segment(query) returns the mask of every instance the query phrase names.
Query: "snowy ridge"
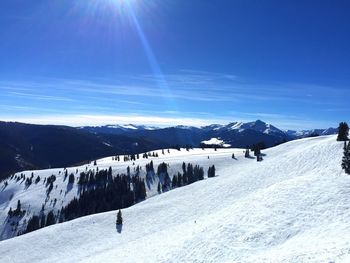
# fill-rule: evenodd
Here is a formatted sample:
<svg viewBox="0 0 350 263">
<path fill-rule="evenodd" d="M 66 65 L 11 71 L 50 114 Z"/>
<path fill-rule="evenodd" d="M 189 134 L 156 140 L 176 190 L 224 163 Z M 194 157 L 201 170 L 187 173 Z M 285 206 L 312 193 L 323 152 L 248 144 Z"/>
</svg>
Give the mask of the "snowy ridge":
<svg viewBox="0 0 350 263">
<path fill-rule="evenodd" d="M 142 125 L 126 124 L 120 125 L 116 124 L 118 125 L 113 125 L 97 126 L 98 127 L 102 127 L 118 129 L 131 130 L 151 130 L 160 129 L 157 127 Z"/>
<path fill-rule="evenodd" d="M 1 262 L 113 262 L 120 260 L 124 262 L 305 262 L 348 262 L 350 251 L 350 197 L 349 193 L 350 177 L 344 174 L 340 167 L 343 143 L 336 142 L 335 136 L 326 136 L 299 140 L 287 143 L 265 151 L 264 161 L 259 163 L 239 156 L 237 160 L 232 160 L 227 152 L 214 161 L 218 168 L 218 177 L 209 179 L 156 196 L 127 209 L 123 210 L 124 223 L 122 233 L 118 234 L 115 228 L 116 211 L 94 215 L 52 226 L 18 237 L 0 242 L 0 253 L 4 256 Z M 204 156 L 199 155 L 195 158 L 199 160 Z"/>
</svg>

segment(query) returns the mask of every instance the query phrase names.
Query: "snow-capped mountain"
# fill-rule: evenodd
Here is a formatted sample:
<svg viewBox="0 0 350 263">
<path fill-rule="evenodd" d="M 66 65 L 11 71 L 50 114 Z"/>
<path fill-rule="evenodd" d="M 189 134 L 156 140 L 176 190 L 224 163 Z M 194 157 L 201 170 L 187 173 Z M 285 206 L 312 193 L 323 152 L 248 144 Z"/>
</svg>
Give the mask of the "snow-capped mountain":
<svg viewBox="0 0 350 263">
<path fill-rule="evenodd" d="M 299 131 L 287 130 L 286 132 L 291 138 L 292 139 L 310 137 L 315 136 L 330 135 L 337 134 L 338 130 L 337 128 L 330 128 L 326 129 L 319 129 L 303 130 Z"/>
<path fill-rule="evenodd" d="M 180 126 L 161 128 L 149 126 L 129 124 L 121 125 L 110 125 L 94 127 L 82 127 L 78 128 L 50 125 L 35 125 L 19 123 L 0 122 L 0 151 L 2 155 L 0 162 L 0 179 L 6 177 L 15 172 L 25 169 L 41 169 L 51 167 L 68 166 L 113 154 L 122 154 L 166 148 L 192 146 L 198 148 L 202 141 L 207 141 L 213 138 L 217 138 L 234 147 L 244 147 L 259 144 L 269 147 L 291 140 L 316 135 L 324 135 L 336 133 L 337 129 L 303 131 L 299 132 L 293 131 L 283 131 L 270 124 L 259 120 L 247 123 L 235 122 L 225 125 L 215 124 L 202 127 Z"/>
<path fill-rule="evenodd" d="M 134 125 L 128 125 L 137 128 L 127 129 L 113 126 L 89 127 L 84 127 L 84 129 L 93 132 L 101 133 L 124 134 L 131 136 L 138 136 L 144 138 L 157 139 L 165 143 L 163 145 L 191 145 L 198 146 L 203 141 L 208 140 L 211 138 L 222 138 L 228 143 L 235 147 L 243 147 L 257 143 L 262 142 L 268 147 L 289 140 L 288 134 L 272 125 L 259 120 L 245 123 L 241 122 L 234 122 L 226 125 L 216 124 L 200 127 L 185 126 L 181 125 L 166 128 L 162 128 L 142 129 Z"/>
<path fill-rule="evenodd" d="M 233 123 L 228 125 L 229 128 L 233 130 L 237 130 L 241 131 L 250 129 L 253 130 L 263 133 L 267 134 L 271 134 L 275 133 L 277 134 L 281 134 L 284 132 L 270 124 L 264 122 L 260 120 L 256 120 L 258 121 L 250 122 L 246 123 L 240 122 Z"/>
<path fill-rule="evenodd" d="M 135 131 L 152 130 L 156 130 L 160 128 L 153 126 L 140 125 L 130 124 L 111 124 L 109 125 L 95 126 L 79 127 L 79 129 L 87 130 L 91 132 L 98 133 L 117 134 L 121 134 Z"/>
<path fill-rule="evenodd" d="M 216 153 L 211 149 L 198 149 L 187 151 L 173 151 L 159 158 L 157 162 L 168 162 L 172 171 L 181 170 L 181 161 L 190 161 L 205 166 L 215 164 L 218 176 L 153 196 L 144 201 L 126 209 L 122 209 L 123 223 L 121 231 L 117 231 L 115 223 L 117 211 L 88 216 L 60 224 L 53 225 L 21 236 L 0 242 L 1 263 L 38 262 L 202 262 L 349 262 L 350 211 L 349 207 L 350 197 L 348 193 L 349 177 L 342 170 L 340 165 L 343 143 L 336 141 L 336 136 L 321 136 L 293 141 L 265 150 L 264 161 L 260 162 L 244 157 L 241 149 L 218 149 Z M 1 195 L 1 212 L 6 211 L 10 205 L 14 206 L 18 198 L 25 200 L 23 204 L 27 209 L 29 202 L 38 203 L 30 208 L 40 207 L 40 185 L 26 189 L 18 183 L 10 182 Z M 110 157 L 96 161 L 100 168 L 113 164 L 113 169 L 125 169 L 130 163 L 114 163 Z M 61 187 L 67 186 L 59 176 L 57 182 L 58 188 L 53 190 L 59 192 Z M 42 178 L 58 171 L 33 171 L 41 174 Z M 145 165 L 141 158 L 136 164 Z M 230 158 L 233 151 L 237 160 Z M 76 187 L 69 192 L 74 195 Z M 6 197 L 13 194 L 13 198 L 10 200 Z"/>
</svg>

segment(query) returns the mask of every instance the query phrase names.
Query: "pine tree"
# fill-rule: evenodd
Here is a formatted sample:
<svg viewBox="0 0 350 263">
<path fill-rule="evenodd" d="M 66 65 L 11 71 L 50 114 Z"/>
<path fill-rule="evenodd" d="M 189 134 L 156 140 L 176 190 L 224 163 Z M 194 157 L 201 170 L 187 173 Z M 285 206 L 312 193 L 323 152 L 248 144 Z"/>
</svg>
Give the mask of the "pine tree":
<svg viewBox="0 0 350 263">
<path fill-rule="evenodd" d="M 68 182 L 69 184 L 73 184 L 75 179 L 74 176 L 74 175 L 72 172 L 69 176 L 69 181 Z"/>
<path fill-rule="evenodd" d="M 40 228 L 40 220 L 38 216 L 35 215 L 31 217 L 28 221 L 27 227 L 25 232 L 27 233 L 31 232 Z"/>
<path fill-rule="evenodd" d="M 16 214 L 19 214 L 21 211 L 21 204 L 20 200 L 18 200 L 17 205 L 16 212 L 15 210 Z"/>
<path fill-rule="evenodd" d="M 344 146 L 344 154 L 342 160 L 342 169 L 344 169 L 347 174 L 350 174 L 350 143 L 347 144 L 347 146 L 345 141 Z"/>
<path fill-rule="evenodd" d="M 172 179 L 172 188 L 175 188 L 177 186 L 178 182 L 177 175 L 174 175 Z"/>
<path fill-rule="evenodd" d="M 37 184 L 40 180 L 40 176 L 37 176 L 36 181 L 35 179 L 35 184 Z"/>
<path fill-rule="evenodd" d="M 337 141 L 347 141 L 348 139 L 349 128 L 347 123 L 346 122 L 342 122 L 339 124 L 338 133 Z"/>
<path fill-rule="evenodd" d="M 215 177 L 215 165 L 214 165 L 210 167 L 208 169 L 208 178 Z"/>
<path fill-rule="evenodd" d="M 47 216 L 46 219 L 46 226 L 48 226 L 52 225 L 56 223 L 56 221 L 53 211 L 50 211 Z"/>
<path fill-rule="evenodd" d="M 116 226 L 117 225 L 122 225 L 123 223 L 122 214 L 120 209 L 117 214 Z"/>
<path fill-rule="evenodd" d="M 186 171 L 186 165 L 184 161 L 182 165 L 183 174 L 184 174 L 188 173 Z"/>
<path fill-rule="evenodd" d="M 11 206 L 8 212 L 8 216 L 11 217 L 13 216 L 13 212 Z"/>
<path fill-rule="evenodd" d="M 245 158 L 251 157 L 250 156 L 249 149 L 247 146 L 245 153 Z"/>
<path fill-rule="evenodd" d="M 161 192 L 161 186 L 159 181 L 158 183 L 157 190 L 160 195 Z"/>
<path fill-rule="evenodd" d="M 46 223 L 46 220 L 45 215 L 46 214 L 42 213 L 40 221 L 40 228 L 44 228 Z"/>
<path fill-rule="evenodd" d="M 146 199 L 146 187 L 144 181 L 142 180 L 141 184 L 140 188 L 141 186 L 140 193 L 140 199 L 142 200 Z"/>
</svg>

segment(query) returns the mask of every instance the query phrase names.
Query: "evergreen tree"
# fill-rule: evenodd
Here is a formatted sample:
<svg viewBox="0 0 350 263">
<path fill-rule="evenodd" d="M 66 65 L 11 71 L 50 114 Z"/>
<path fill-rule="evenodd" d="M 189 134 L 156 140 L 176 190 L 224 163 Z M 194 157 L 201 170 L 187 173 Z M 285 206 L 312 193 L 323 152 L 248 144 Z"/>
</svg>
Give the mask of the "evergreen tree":
<svg viewBox="0 0 350 263">
<path fill-rule="evenodd" d="M 181 187 L 183 182 L 183 178 L 181 174 L 179 173 L 178 172 L 177 179 L 177 187 Z"/>
<path fill-rule="evenodd" d="M 53 211 L 50 211 L 47 216 L 46 219 L 46 226 L 52 225 L 56 223 L 56 221 Z"/>
<path fill-rule="evenodd" d="M 15 210 L 16 214 L 19 214 L 21 211 L 21 204 L 20 200 L 18 200 L 17 205 L 16 212 Z"/>
<path fill-rule="evenodd" d="M 178 183 L 176 182 L 178 182 L 177 175 L 174 175 L 172 179 L 172 188 L 178 187 L 177 186 Z"/>
<path fill-rule="evenodd" d="M 344 169 L 347 174 L 350 174 L 350 143 L 347 144 L 347 146 L 345 141 L 344 146 L 344 154 L 342 160 L 342 169 Z"/>
<path fill-rule="evenodd" d="M 184 161 L 182 165 L 183 174 L 186 174 L 186 165 Z"/>
<path fill-rule="evenodd" d="M 117 225 L 122 225 L 123 223 L 122 214 L 120 209 L 117 214 L 116 226 Z"/>
<path fill-rule="evenodd" d="M 37 184 L 40 180 L 40 176 L 37 176 L 36 181 L 35 179 L 35 184 Z"/>
<path fill-rule="evenodd" d="M 349 128 L 347 123 L 346 122 L 342 122 L 339 124 L 338 133 L 337 141 L 347 141 L 348 139 Z"/>
<path fill-rule="evenodd" d="M 42 213 L 40 221 L 40 228 L 44 228 L 46 226 L 45 223 L 46 225 L 46 220 L 45 213 Z"/>
<path fill-rule="evenodd" d="M 69 184 L 73 184 L 75 179 L 74 176 L 74 175 L 72 172 L 69 176 L 69 181 L 68 182 Z"/>
<path fill-rule="evenodd" d="M 208 178 L 215 177 L 215 165 L 214 165 L 210 167 L 208 169 Z"/>
<path fill-rule="evenodd" d="M 13 216 L 13 212 L 11 206 L 8 212 L 8 216 L 11 217 Z"/>
<path fill-rule="evenodd" d="M 25 232 L 28 233 L 36 230 L 40 228 L 40 221 L 38 216 L 35 215 L 31 217 L 28 221 L 27 227 Z"/>
<path fill-rule="evenodd" d="M 161 186 L 159 181 L 158 183 L 157 190 L 160 195 L 161 192 Z"/>
<path fill-rule="evenodd" d="M 249 149 L 247 146 L 245 153 L 245 158 L 251 157 L 250 156 Z"/>
</svg>

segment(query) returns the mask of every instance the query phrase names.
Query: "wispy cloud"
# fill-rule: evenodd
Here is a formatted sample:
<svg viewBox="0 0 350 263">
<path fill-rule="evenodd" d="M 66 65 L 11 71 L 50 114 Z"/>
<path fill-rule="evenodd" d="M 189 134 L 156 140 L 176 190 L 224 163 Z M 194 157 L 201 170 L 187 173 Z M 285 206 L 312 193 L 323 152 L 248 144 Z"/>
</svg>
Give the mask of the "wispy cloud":
<svg viewBox="0 0 350 263">
<path fill-rule="evenodd" d="M 199 123 L 207 123 L 218 122 L 223 123 L 232 121 L 262 119 L 285 128 L 327 127 L 333 125 L 332 121 L 348 110 L 344 94 L 350 93 L 342 87 L 333 87 L 315 84 L 295 83 L 260 83 L 245 80 L 229 73 L 218 73 L 185 69 L 162 75 L 149 75 L 145 74 L 116 76 L 114 80 L 106 79 L 41 79 L 29 81 L 0 81 L 0 103 L 11 107 L 3 107 L 2 116 L 5 118 L 13 113 L 20 115 L 20 111 L 35 113 L 39 116 L 42 112 L 53 113 L 58 112 L 63 115 L 76 116 L 80 114 L 106 116 L 113 114 L 119 116 L 138 115 L 147 121 L 149 117 L 158 117 L 172 121 L 184 120 L 184 122 L 194 119 Z M 55 120 L 60 121 L 56 115 Z M 88 120 L 94 121 L 94 117 Z M 336 111 L 337 116 L 333 116 Z"/>
<path fill-rule="evenodd" d="M 80 126 L 90 125 L 94 126 L 99 125 L 112 124 L 116 123 L 121 124 L 125 123 L 140 124 L 150 125 L 162 127 L 166 127 L 174 125 L 182 125 L 197 126 L 197 127 L 213 123 L 223 123 L 223 120 L 195 118 L 171 117 L 165 117 L 145 115 L 145 116 L 136 114 L 120 115 L 90 115 L 79 114 L 75 115 L 51 115 L 36 117 L 31 116 L 21 117 L 1 118 L 1 120 L 6 121 L 14 121 L 37 124 L 45 124 L 68 125 L 77 127 Z"/>
<path fill-rule="evenodd" d="M 73 101 L 73 99 L 66 97 L 62 97 L 45 95 L 37 94 L 33 94 L 21 92 L 7 92 L 7 94 L 13 96 L 18 97 L 29 98 L 39 100 L 59 101 Z"/>
</svg>

